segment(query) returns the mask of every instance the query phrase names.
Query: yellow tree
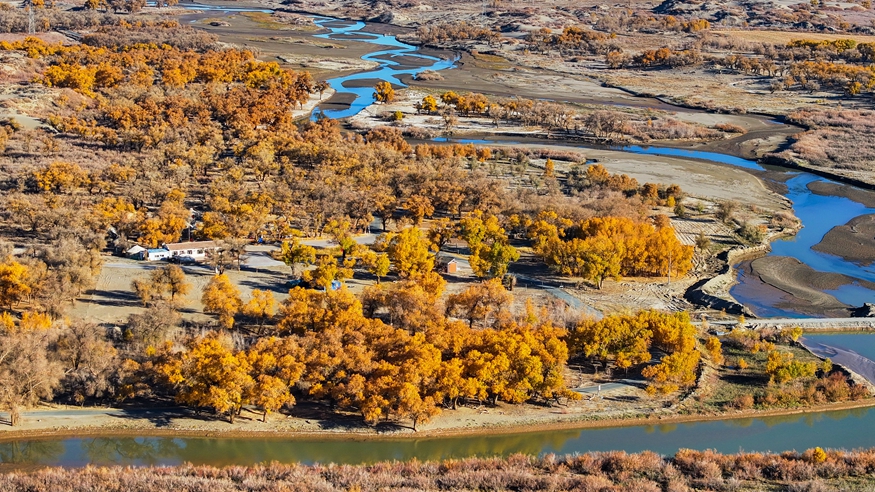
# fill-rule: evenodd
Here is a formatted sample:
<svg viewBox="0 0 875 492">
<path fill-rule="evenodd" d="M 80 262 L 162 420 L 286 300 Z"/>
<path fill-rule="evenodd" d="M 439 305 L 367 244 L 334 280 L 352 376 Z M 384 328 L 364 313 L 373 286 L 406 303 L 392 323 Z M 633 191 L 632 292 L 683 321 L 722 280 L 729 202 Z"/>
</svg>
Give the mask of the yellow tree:
<svg viewBox="0 0 875 492">
<path fill-rule="evenodd" d="M 814 376 L 817 370 L 817 364 L 813 362 L 801 362 L 793 360 L 793 354 L 789 352 L 781 352 L 774 350 L 768 353 L 766 365 L 766 372 L 770 377 L 770 382 L 776 382 L 782 384 L 797 378 L 808 377 Z"/>
<path fill-rule="evenodd" d="M 10 309 L 31 294 L 31 287 L 28 282 L 28 268 L 16 261 L 10 256 L 2 263 L 0 263 L 0 304 Z"/>
<path fill-rule="evenodd" d="M 44 168 L 34 173 L 34 177 L 39 188 L 44 191 L 58 193 L 68 193 L 88 183 L 88 174 L 79 165 L 65 162 L 53 162 Z"/>
<path fill-rule="evenodd" d="M 712 360 L 715 364 L 719 365 L 723 363 L 724 359 L 722 351 L 722 347 L 719 339 L 714 336 L 710 336 L 706 342 L 705 346 Z"/>
<path fill-rule="evenodd" d="M 483 323 L 491 317 L 497 319 L 501 311 L 507 309 L 513 301 L 513 295 L 507 291 L 498 279 L 491 279 L 470 287 L 461 293 L 450 295 L 447 302 L 447 309 L 448 313 L 467 320 L 471 328 L 475 321 Z"/>
<path fill-rule="evenodd" d="M 380 243 L 385 243 L 388 255 L 399 275 L 403 277 L 417 277 L 434 269 L 434 258 L 429 249 L 429 242 L 423 235 L 422 231 L 415 227 L 408 227 L 397 233 L 384 234 L 380 239 Z"/>
<path fill-rule="evenodd" d="M 695 384 L 696 372 L 700 359 L 700 354 L 698 350 L 676 352 L 662 358 L 659 364 L 646 367 L 642 370 L 642 375 L 652 381 L 646 390 L 652 394 L 658 392 L 664 394 L 672 393 L 682 387 L 688 387 Z"/>
<path fill-rule="evenodd" d="M 252 403 L 262 409 L 263 413 L 262 421 L 265 422 L 269 413 L 275 412 L 284 406 L 295 403 L 295 399 L 290 393 L 288 384 L 276 377 L 262 374 L 255 379 L 255 383 L 252 389 Z"/>
<path fill-rule="evenodd" d="M 145 306 L 156 300 L 165 300 L 169 296 L 170 303 L 178 303 L 181 297 L 185 296 L 191 290 L 191 285 L 186 281 L 184 272 L 178 265 L 169 265 L 153 270 L 147 277 L 135 279 L 132 283 L 133 289 Z"/>
<path fill-rule="evenodd" d="M 431 228 L 428 231 L 427 235 L 432 244 L 432 249 L 439 252 L 452 238 L 456 236 L 456 226 L 448 218 L 441 218 L 434 221 Z"/>
<path fill-rule="evenodd" d="M 428 422 L 431 418 L 440 413 L 440 409 L 436 406 L 433 396 L 427 396 L 424 399 L 414 384 L 410 383 L 403 383 L 397 393 L 398 405 L 396 410 L 399 417 L 412 419 L 414 433 L 417 432 L 419 424 Z"/>
<path fill-rule="evenodd" d="M 395 92 L 393 87 L 391 83 L 385 81 L 381 81 L 375 85 L 374 90 L 373 96 L 376 101 L 382 103 L 389 103 L 394 101 L 395 96 Z"/>
<path fill-rule="evenodd" d="M 297 275 L 298 269 L 300 265 L 312 265 L 316 260 L 316 250 L 311 246 L 301 244 L 297 238 L 294 238 L 290 241 L 283 241 L 281 248 L 281 260 L 291 267 L 293 275 Z"/>
<path fill-rule="evenodd" d="M 302 277 L 305 281 L 320 287 L 326 290 L 331 290 L 331 285 L 333 281 L 337 280 L 341 281 L 352 276 L 352 270 L 345 265 L 342 266 L 338 265 L 338 259 L 330 255 L 326 255 L 319 258 L 316 268 L 312 270 L 305 271 Z"/>
<path fill-rule="evenodd" d="M 431 95 L 426 95 L 418 105 L 417 110 L 425 112 L 431 114 L 438 110 L 437 101 L 435 97 Z"/>
<path fill-rule="evenodd" d="M 263 327 L 264 321 L 276 315 L 277 303 L 272 292 L 254 289 L 251 294 L 251 299 L 241 308 L 244 315 L 257 319 L 259 323 L 259 332 Z"/>
<path fill-rule="evenodd" d="M 391 262 L 387 254 L 383 253 L 378 253 L 368 250 L 362 255 L 362 260 L 369 272 L 377 278 L 377 284 L 379 284 L 382 277 L 386 276 L 390 272 Z"/>
<path fill-rule="evenodd" d="M 348 324 L 354 325 L 364 320 L 361 302 L 350 292 L 345 287 L 335 291 L 320 292 L 297 287 L 289 290 L 289 296 L 283 303 L 280 309 L 281 319 L 277 327 L 280 333 L 287 333 L 302 334 L 312 331 L 321 332 L 333 327 L 344 326 Z"/>
<path fill-rule="evenodd" d="M 167 360 L 157 365 L 158 372 L 172 385 L 177 389 L 176 399 L 179 403 L 200 408 L 211 408 L 220 414 L 227 414 L 231 424 L 245 404 L 249 403 L 249 397 L 254 382 L 250 374 L 251 367 L 244 353 L 236 353 L 232 348 L 232 342 L 228 336 L 213 332 L 202 337 L 194 339 L 187 344 L 187 350 L 181 353 L 167 356 Z"/>
<path fill-rule="evenodd" d="M 475 274 L 480 277 L 499 277 L 504 275 L 507 271 L 509 263 L 519 259 L 519 252 L 509 242 L 506 232 L 500 225 L 497 217 L 490 215 L 484 219 L 482 212 L 478 211 L 463 218 L 459 224 L 460 235 L 468 244 L 471 251 L 469 258 L 470 265 Z"/>
<path fill-rule="evenodd" d="M 300 380 L 304 370 L 304 365 L 300 358 L 300 349 L 295 340 L 290 338 L 280 339 L 271 337 L 261 339 L 247 351 L 247 356 L 251 369 L 251 374 L 255 383 L 251 389 L 251 402 L 262 409 L 264 422 L 269 413 L 275 412 L 284 406 L 289 406 L 295 404 L 295 398 L 291 395 L 289 388 Z"/>
<path fill-rule="evenodd" d="M 413 218 L 413 225 L 419 227 L 424 217 L 429 217 L 434 213 L 435 209 L 430 198 L 420 194 L 415 194 L 411 196 L 404 202 L 403 207 L 406 208 Z"/>
<path fill-rule="evenodd" d="M 203 290 L 202 301 L 205 313 L 218 315 L 221 325 L 226 328 L 232 328 L 234 323 L 234 317 L 240 310 L 242 306 L 242 301 L 240 297 L 240 291 L 231 282 L 225 274 L 214 275 Z"/>
<path fill-rule="evenodd" d="M 643 322 L 640 313 L 636 315 L 611 315 L 598 320 L 584 319 L 569 333 L 568 338 L 569 349 L 575 354 L 580 353 L 587 357 L 597 359 L 604 363 L 613 359 L 616 365 L 620 368 L 627 369 L 632 366 L 649 361 L 652 357 L 649 351 L 653 334 L 648 324 Z"/>
</svg>

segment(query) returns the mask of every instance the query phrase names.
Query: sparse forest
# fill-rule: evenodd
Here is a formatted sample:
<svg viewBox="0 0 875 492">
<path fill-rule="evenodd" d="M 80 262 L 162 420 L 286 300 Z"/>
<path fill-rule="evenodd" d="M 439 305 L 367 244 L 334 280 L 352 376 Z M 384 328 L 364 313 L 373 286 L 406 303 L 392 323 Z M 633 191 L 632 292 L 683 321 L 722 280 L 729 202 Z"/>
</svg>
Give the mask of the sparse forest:
<svg viewBox="0 0 875 492">
<path fill-rule="evenodd" d="M 620 275 L 682 275 L 689 267 L 690 247 L 681 247 L 663 216 L 652 225 L 644 206 L 681 197 L 679 187 L 666 189 L 610 174 L 600 166 L 560 178 L 552 168 L 545 173 L 546 190 L 519 201 L 520 190 L 480 169 L 489 160 L 526 158 L 512 150 L 495 150 L 467 145 L 409 145 L 395 128 L 378 128 L 364 135 L 344 133 L 334 120 L 298 123 L 292 115 L 319 90 L 310 75 L 257 60 L 250 51 L 214 47 L 211 40 L 171 21 L 104 26 L 76 45 L 49 44 L 35 38 L 0 44 L 3 56 L 27 63 L 37 74 L 35 80 L 58 95 L 45 116 L 50 129 L 25 130 L 12 119 L 4 123 L 5 234 L 35 244 L 22 255 L 7 248 L 0 270 L 0 301 L 3 307 L 2 405 L 18 423 L 20 411 L 42 399 L 78 403 L 157 397 L 233 419 L 247 406 L 268 415 L 303 399 L 326 402 L 337 411 L 358 413 L 365 422 L 393 419 L 421 424 L 442 410 L 469 401 L 552 403 L 580 397 L 566 385 L 567 331 L 550 314 L 530 306 L 521 314 L 510 309 L 513 298 L 501 283 L 512 263 L 521 257 L 513 242 L 528 240 L 559 274 L 581 276 L 597 285 Z M 145 309 L 115 331 L 64 315 L 100 275 L 104 249 L 122 252 L 134 243 L 152 248 L 181 239 L 183 235 L 219 241 L 223 248 L 208 258 L 218 273 L 197 293 L 181 267 L 169 264 L 133 280 L 131 290 Z M 268 292 L 255 291 L 247 303 L 222 271 L 239 264 L 246 244 L 256 237 L 283 244 L 277 257 L 325 292 L 295 287 L 281 303 Z M 435 253 L 451 240 L 466 243 L 471 270 L 484 281 L 444 297 L 445 280 L 435 272 Z M 218 331 L 179 331 L 180 311 L 191 296 L 200 296 L 205 312 L 216 316 Z M 379 281 L 357 296 L 331 285 L 357 271 L 372 274 Z M 356 243 L 352 234 L 369 229 L 376 217 L 385 231 L 370 248 Z M 326 235 L 334 246 L 318 252 L 299 240 Z M 644 254 L 650 247 L 664 250 L 669 259 Z M 622 253 L 599 247 L 617 241 Z M 461 98 L 444 97 L 463 112 Z M 143 43 L 152 34 L 166 43 Z M 550 235 L 545 217 L 554 217 Z"/>
</svg>

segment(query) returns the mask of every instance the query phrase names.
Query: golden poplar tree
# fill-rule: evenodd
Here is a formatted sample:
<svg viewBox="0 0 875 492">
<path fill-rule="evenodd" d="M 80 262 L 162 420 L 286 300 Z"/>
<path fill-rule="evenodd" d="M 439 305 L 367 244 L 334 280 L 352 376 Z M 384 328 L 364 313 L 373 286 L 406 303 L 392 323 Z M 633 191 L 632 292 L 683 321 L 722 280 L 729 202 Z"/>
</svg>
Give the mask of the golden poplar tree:
<svg viewBox="0 0 875 492">
<path fill-rule="evenodd" d="M 226 328 L 232 328 L 234 323 L 234 317 L 240 310 L 242 306 L 239 289 L 236 288 L 225 274 L 220 274 L 212 277 L 208 284 L 205 286 L 201 300 L 204 307 L 204 312 L 210 314 L 218 314 L 221 325 Z"/>
</svg>

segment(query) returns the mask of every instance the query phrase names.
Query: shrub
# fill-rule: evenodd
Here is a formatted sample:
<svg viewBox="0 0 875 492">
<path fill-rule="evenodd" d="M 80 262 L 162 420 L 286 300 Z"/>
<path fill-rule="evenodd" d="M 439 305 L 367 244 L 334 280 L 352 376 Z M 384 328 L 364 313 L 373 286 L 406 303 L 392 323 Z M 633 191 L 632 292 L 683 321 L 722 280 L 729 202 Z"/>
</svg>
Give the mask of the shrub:
<svg viewBox="0 0 875 492">
<path fill-rule="evenodd" d="M 749 409 L 754 406 L 754 396 L 748 393 L 744 393 L 746 394 L 736 396 L 729 404 L 732 408 L 742 410 Z"/>
</svg>

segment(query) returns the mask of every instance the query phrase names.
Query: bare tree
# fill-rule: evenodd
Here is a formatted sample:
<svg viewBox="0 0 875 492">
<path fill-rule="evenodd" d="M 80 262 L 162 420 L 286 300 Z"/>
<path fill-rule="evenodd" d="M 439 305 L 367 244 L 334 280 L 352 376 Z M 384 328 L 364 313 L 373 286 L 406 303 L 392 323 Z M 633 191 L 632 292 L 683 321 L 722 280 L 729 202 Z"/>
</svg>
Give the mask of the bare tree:
<svg viewBox="0 0 875 492">
<path fill-rule="evenodd" d="M 47 347 L 53 331 L 33 331 L 0 333 L 0 408 L 6 409 L 10 415 L 10 423 L 13 427 L 21 421 L 21 410 L 36 404 L 42 399 L 51 399 L 63 373 L 60 364 L 49 359 Z"/>
</svg>

